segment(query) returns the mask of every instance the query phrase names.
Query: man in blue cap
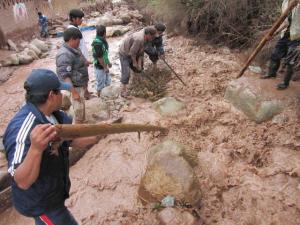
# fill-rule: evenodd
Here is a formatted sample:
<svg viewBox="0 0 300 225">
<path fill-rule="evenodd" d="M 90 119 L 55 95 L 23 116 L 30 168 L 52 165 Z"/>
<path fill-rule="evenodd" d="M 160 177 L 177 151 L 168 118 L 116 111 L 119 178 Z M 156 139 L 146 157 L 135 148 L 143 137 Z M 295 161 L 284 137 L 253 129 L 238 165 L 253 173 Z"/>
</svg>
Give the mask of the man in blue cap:
<svg viewBox="0 0 300 225">
<path fill-rule="evenodd" d="M 65 200 L 69 197 L 70 184 L 69 173 L 69 146 L 82 148 L 88 145 L 94 144 L 98 141 L 98 137 L 80 138 L 69 140 L 58 140 L 56 128 L 53 124 L 70 124 L 72 121 L 65 113 L 59 110 L 62 103 L 62 97 L 61 90 L 69 90 L 73 87 L 71 85 L 60 81 L 54 72 L 44 69 L 35 69 L 28 77 L 24 84 L 26 103 L 9 123 L 4 135 L 3 141 L 8 162 L 8 171 L 12 177 L 12 200 L 15 207 L 22 215 L 34 218 L 36 224 L 76 225 L 77 223 L 72 215 L 64 205 Z"/>
</svg>

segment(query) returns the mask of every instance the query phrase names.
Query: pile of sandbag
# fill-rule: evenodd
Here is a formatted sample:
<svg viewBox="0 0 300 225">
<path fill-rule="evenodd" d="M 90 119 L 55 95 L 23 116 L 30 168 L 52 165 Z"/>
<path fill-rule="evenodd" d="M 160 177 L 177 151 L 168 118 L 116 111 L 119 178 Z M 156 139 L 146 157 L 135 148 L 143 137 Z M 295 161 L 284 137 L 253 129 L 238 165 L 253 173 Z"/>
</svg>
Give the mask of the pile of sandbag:
<svg viewBox="0 0 300 225">
<path fill-rule="evenodd" d="M 20 47 L 24 50 L 20 51 L 19 52 L 19 48 L 16 48 L 14 53 L 2 61 L 0 62 L 2 66 L 12 66 L 28 64 L 35 60 L 40 58 L 44 58 L 48 56 L 48 51 L 49 51 L 51 47 L 51 43 L 45 42 L 41 40 L 37 39 L 33 39 L 30 43 L 26 42 L 21 43 Z"/>
</svg>

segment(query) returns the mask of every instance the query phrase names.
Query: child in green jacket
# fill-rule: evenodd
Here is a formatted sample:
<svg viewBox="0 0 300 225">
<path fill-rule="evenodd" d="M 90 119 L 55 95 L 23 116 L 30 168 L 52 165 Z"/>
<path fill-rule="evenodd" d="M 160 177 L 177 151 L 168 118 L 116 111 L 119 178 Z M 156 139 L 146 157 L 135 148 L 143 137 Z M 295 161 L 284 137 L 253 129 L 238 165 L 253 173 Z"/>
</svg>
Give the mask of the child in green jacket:
<svg viewBox="0 0 300 225">
<path fill-rule="evenodd" d="M 92 44 L 93 58 L 93 62 L 95 69 L 95 74 L 97 83 L 96 88 L 97 92 L 97 96 L 100 97 L 101 91 L 102 89 L 111 84 L 111 78 L 109 74 L 109 69 L 112 66 L 109 60 L 108 53 L 109 48 L 108 44 L 106 40 L 106 27 L 102 25 L 98 25 L 97 27 L 96 25 L 96 37 L 93 42 Z"/>
</svg>

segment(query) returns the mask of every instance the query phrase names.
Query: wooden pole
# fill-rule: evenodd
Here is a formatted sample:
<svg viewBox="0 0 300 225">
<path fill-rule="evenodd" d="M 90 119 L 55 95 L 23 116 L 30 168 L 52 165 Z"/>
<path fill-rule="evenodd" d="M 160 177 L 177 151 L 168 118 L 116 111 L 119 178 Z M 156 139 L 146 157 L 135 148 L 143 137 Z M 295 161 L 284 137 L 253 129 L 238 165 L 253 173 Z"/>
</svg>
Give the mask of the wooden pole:
<svg viewBox="0 0 300 225">
<path fill-rule="evenodd" d="M 135 124 L 80 124 L 76 124 L 72 125 L 68 124 L 57 124 L 55 126 L 57 130 L 59 138 L 60 137 L 66 139 L 71 139 L 79 137 L 86 137 L 99 135 L 112 134 L 120 133 L 133 132 L 148 132 L 155 131 L 166 132 L 167 130 L 168 129 L 162 127 L 149 125 Z"/>
<path fill-rule="evenodd" d="M 179 81 L 180 79 L 180 81 L 183 85 L 187 86 L 177 73 L 175 71 L 166 61 L 166 60 L 162 58 L 162 60 L 168 67 L 175 75 L 178 79 Z"/>
<path fill-rule="evenodd" d="M 295 8 L 298 3 L 299 2 L 295 0 L 291 2 L 288 7 L 280 17 L 275 23 L 270 30 L 267 35 L 265 35 L 261 42 L 259 44 L 248 59 L 245 65 L 237 77 L 238 78 L 242 76 L 247 69 L 250 64 L 256 56 L 261 50 L 268 41 L 269 37 L 272 37 L 275 32 L 288 16 L 291 11 Z"/>
</svg>

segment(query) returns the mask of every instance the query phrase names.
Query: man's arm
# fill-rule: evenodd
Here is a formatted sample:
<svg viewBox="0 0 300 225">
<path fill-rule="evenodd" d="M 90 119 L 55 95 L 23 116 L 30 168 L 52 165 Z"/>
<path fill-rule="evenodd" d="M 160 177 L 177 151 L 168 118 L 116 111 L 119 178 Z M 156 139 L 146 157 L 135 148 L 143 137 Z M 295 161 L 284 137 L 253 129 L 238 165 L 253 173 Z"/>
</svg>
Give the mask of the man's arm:
<svg viewBox="0 0 300 225">
<path fill-rule="evenodd" d="M 139 52 L 143 47 L 144 43 L 141 44 L 141 42 L 136 40 L 135 39 L 130 49 L 129 53 L 131 57 L 133 65 L 133 66 L 139 70 L 141 70 L 141 65 L 139 65 L 137 59 L 139 58 L 137 57 Z"/>
<path fill-rule="evenodd" d="M 14 179 L 17 184 L 20 188 L 25 190 L 29 188 L 37 179 L 39 175 L 40 171 L 40 166 L 42 158 L 42 155 L 48 144 L 57 134 L 54 126 L 50 124 L 42 124 L 36 126 L 32 131 L 30 135 L 31 143 L 30 147 L 26 156 L 23 162 L 17 168 L 14 173 Z"/>
</svg>

